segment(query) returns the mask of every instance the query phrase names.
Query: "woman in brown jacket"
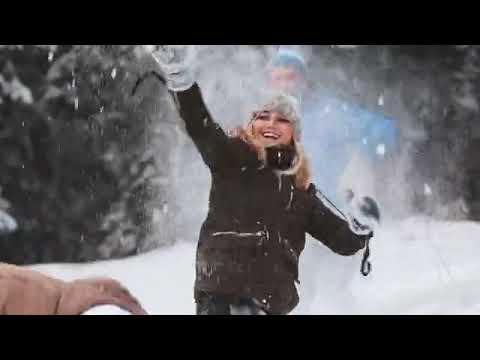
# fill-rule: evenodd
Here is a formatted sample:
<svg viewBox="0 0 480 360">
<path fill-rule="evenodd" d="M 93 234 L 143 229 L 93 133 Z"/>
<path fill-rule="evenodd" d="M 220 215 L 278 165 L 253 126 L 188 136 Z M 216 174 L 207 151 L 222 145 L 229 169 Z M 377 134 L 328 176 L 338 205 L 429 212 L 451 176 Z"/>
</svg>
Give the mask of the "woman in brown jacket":
<svg viewBox="0 0 480 360">
<path fill-rule="evenodd" d="M 293 99 L 285 95 L 278 95 L 255 112 L 246 128 L 236 131 L 235 136 L 228 136 L 212 118 L 204 102 L 199 88 L 182 60 L 182 53 L 174 46 L 159 46 L 153 54 L 160 65 L 181 117 L 184 121 L 188 133 L 210 170 L 212 180 L 208 215 L 201 229 L 197 252 L 196 267 L 195 296 L 198 314 L 289 314 L 299 302 L 297 290 L 299 257 L 305 245 L 305 234 L 309 233 L 336 253 L 347 256 L 354 254 L 365 246 L 367 240 L 373 236 L 372 232 L 354 232 L 350 223 L 337 215 L 318 197 L 315 187 L 311 182 L 308 164 L 300 143 L 301 133 L 299 112 Z"/>
</svg>

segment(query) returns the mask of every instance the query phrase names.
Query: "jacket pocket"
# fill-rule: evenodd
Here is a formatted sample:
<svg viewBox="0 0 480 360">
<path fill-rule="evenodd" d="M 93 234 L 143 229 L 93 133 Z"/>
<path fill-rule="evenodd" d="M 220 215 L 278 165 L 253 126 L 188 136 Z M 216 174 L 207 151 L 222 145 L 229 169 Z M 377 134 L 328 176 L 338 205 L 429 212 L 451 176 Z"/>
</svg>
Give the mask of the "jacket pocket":
<svg viewBox="0 0 480 360">
<path fill-rule="evenodd" d="M 260 231 L 252 233 L 250 232 L 222 231 L 220 232 L 215 232 L 211 234 L 208 243 L 207 247 L 220 250 L 229 249 L 256 249 L 263 248 L 266 236 L 264 231 Z"/>
</svg>

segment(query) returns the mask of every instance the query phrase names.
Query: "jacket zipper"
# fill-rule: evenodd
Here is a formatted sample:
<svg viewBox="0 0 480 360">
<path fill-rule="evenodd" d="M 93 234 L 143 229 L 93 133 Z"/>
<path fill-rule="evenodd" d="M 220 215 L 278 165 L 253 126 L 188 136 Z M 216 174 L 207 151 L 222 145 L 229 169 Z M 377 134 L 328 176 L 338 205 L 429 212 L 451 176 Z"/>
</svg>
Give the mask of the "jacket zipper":
<svg viewBox="0 0 480 360">
<path fill-rule="evenodd" d="M 241 237 L 260 237 L 264 236 L 264 232 L 262 231 L 261 231 L 254 233 L 237 232 L 233 231 L 228 231 L 224 232 L 216 232 L 212 234 L 213 236 L 230 235 Z"/>
</svg>

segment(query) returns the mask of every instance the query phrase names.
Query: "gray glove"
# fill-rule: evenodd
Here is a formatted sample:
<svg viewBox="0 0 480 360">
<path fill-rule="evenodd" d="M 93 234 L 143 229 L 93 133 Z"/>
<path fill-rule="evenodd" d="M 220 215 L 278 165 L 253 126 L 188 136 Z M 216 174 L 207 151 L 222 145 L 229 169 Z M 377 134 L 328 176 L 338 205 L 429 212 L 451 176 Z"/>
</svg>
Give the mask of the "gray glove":
<svg viewBox="0 0 480 360">
<path fill-rule="evenodd" d="M 173 91 L 184 91 L 190 88 L 194 83 L 193 74 L 188 64 L 193 51 L 192 46 L 188 45 L 145 45 L 146 50 L 151 52 L 152 56 L 159 65 L 166 78 L 168 88 Z"/>
</svg>

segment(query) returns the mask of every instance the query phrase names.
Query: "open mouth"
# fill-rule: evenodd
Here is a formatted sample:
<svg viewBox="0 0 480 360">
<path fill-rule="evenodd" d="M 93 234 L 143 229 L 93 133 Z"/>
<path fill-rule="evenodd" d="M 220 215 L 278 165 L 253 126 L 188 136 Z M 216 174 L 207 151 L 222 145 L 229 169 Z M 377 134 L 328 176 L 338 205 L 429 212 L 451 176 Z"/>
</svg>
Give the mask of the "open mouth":
<svg viewBox="0 0 480 360">
<path fill-rule="evenodd" d="M 273 132 L 267 131 L 262 133 L 262 136 L 265 138 L 273 140 L 278 140 L 280 137 L 280 135 Z"/>
</svg>

